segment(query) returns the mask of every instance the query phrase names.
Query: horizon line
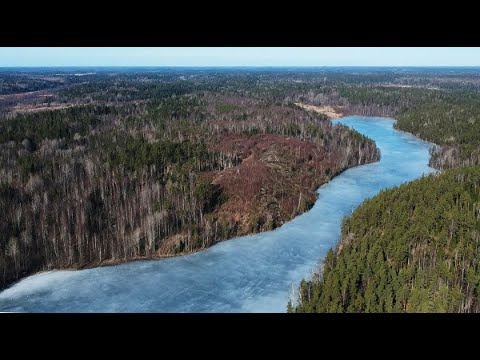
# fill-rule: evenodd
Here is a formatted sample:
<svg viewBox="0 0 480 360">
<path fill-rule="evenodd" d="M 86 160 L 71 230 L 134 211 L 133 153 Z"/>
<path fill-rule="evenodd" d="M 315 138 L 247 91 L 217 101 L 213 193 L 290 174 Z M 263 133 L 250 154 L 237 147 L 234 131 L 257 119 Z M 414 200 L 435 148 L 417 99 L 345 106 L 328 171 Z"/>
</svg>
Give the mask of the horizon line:
<svg viewBox="0 0 480 360">
<path fill-rule="evenodd" d="M 21 68 L 102 68 L 178 68 L 396 68 L 473 68 L 480 67 L 480 63 L 479 65 L 27 65 L 16 65 L 0 66 L 0 69 Z"/>
</svg>

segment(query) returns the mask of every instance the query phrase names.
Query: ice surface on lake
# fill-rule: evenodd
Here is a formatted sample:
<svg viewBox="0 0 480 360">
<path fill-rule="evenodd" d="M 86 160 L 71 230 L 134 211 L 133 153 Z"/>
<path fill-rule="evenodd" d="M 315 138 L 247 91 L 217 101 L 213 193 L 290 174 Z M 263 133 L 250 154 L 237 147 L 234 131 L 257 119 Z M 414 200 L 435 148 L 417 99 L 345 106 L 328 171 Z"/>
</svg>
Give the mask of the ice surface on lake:
<svg viewBox="0 0 480 360">
<path fill-rule="evenodd" d="M 381 161 L 347 170 L 319 189 L 319 198 L 311 210 L 274 231 L 229 240 L 201 252 L 186 256 L 159 260 L 133 262 L 116 266 L 74 271 L 52 271 L 31 276 L 0 293 L 0 311 L 43 312 L 284 312 L 289 298 L 289 292 L 292 285 L 296 288 L 302 278 L 309 276 L 329 249 L 339 241 L 342 218 L 348 214 L 365 199 L 374 195 L 381 190 L 419 177 L 434 170 L 428 167 L 430 144 L 393 129 L 393 119 L 354 116 L 336 120 L 353 128 L 375 140 L 381 151 Z"/>
</svg>

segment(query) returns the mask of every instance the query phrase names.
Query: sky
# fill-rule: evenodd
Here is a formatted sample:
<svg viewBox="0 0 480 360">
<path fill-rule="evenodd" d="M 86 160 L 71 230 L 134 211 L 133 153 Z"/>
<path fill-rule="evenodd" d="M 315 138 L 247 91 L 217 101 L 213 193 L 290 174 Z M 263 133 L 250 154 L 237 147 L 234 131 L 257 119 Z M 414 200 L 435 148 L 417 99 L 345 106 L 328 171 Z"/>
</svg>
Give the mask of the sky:
<svg viewBox="0 0 480 360">
<path fill-rule="evenodd" d="M 14 48 L 2 47 L 0 51 L 0 67 L 34 66 L 480 66 L 480 48 L 398 48 L 386 47 L 345 48 L 338 47 L 308 48 L 292 47 L 288 48 L 270 47 L 239 47 L 235 48 L 203 47 L 165 47 L 151 48 L 141 47 L 131 48 L 99 47 L 95 48 L 79 47 L 46 47 Z"/>
</svg>

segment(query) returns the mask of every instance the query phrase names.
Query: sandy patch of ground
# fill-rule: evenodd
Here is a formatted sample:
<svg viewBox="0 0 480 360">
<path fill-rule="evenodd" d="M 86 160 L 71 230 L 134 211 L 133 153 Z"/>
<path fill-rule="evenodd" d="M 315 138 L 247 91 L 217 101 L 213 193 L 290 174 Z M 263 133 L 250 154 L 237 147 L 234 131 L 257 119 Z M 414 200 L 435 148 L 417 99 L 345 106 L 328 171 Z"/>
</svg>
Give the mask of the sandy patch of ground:
<svg viewBox="0 0 480 360">
<path fill-rule="evenodd" d="M 28 113 L 44 111 L 49 110 L 53 111 L 54 110 L 59 110 L 74 106 L 71 104 L 53 104 L 53 103 L 49 106 L 44 105 L 46 104 L 28 105 L 18 105 L 13 107 L 12 110 L 13 113 Z"/>
<path fill-rule="evenodd" d="M 296 103 L 294 104 L 308 111 L 312 111 L 320 113 L 327 115 L 329 119 L 333 119 L 342 117 L 344 113 L 342 113 L 330 106 L 321 106 L 309 105 L 300 103 Z"/>
</svg>

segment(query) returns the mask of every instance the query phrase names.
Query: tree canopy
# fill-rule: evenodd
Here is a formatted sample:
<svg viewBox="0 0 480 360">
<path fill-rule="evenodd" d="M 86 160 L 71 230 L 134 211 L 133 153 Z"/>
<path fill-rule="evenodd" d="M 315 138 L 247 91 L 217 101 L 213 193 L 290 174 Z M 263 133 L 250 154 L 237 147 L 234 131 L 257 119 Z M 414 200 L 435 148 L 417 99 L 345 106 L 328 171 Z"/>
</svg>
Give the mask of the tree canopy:
<svg viewBox="0 0 480 360">
<path fill-rule="evenodd" d="M 479 312 L 480 306 L 480 167 L 467 167 L 448 170 L 443 173 L 431 175 L 395 188 L 383 191 L 378 195 L 366 201 L 343 223 L 341 241 L 337 247 L 329 251 L 318 274 L 308 281 L 302 281 L 299 291 L 298 304 L 290 305 L 291 311 L 300 312 Z"/>
</svg>

